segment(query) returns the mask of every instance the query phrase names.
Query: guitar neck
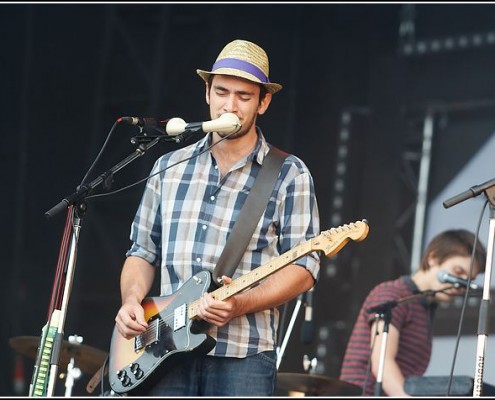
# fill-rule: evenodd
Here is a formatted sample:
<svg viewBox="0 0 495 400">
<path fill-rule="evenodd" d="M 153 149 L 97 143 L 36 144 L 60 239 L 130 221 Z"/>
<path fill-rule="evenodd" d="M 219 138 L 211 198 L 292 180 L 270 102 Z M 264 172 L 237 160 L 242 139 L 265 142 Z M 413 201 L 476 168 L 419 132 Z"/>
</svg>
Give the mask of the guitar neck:
<svg viewBox="0 0 495 400">
<path fill-rule="evenodd" d="M 232 281 L 230 284 L 222 286 L 211 293 L 214 298 L 222 301 L 254 285 L 280 269 L 290 264 L 294 261 L 313 251 L 312 239 L 302 243 L 267 263 Z M 197 308 L 199 305 L 199 299 L 189 304 L 189 318 L 192 319 L 197 316 Z"/>
<path fill-rule="evenodd" d="M 344 225 L 324 231 L 319 235 L 298 245 L 267 263 L 232 281 L 230 284 L 222 286 L 211 293 L 214 298 L 222 301 L 248 288 L 282 268 L 288 265 L 307 254 L 318 250 L 323 252 L 327 257 L 335 254 L 343 248 L 349 240 L 360 241 L 367 237 L 369 231 L 369 227 L 366 220 L 361 220 L 354 223 Z M 197 308 L 199 305 L 199 299 L 189 304 L 188 309 L 189 318 L 192 319 L 197 316 Z"/>
</svg>

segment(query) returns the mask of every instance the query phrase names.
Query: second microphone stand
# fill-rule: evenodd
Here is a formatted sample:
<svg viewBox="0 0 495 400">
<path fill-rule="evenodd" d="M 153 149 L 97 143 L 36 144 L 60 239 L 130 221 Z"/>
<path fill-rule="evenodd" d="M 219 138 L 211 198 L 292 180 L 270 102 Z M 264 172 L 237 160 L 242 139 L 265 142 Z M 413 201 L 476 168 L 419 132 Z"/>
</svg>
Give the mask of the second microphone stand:
<svg viewBox="0 0 495 400">
<path fill-rule="evenodd" d="M 491 179 L 481 184 L 473 186 L 467 190 L 443 202 L 444 208 L 448 208 L 468 199 L 475 197 L 483 193 L 485 194 L 489 203 L 490 210 L 489 215 L 489 229 L 487 247 L 487 254 L 485 268 L 485 275 L 483 293 L 483 297 L 480 305 L 478 325 L 478 337 L 473 390 L 473 397 L 482 397 L 484 367 L 487 336 L 489 332 L 490 303 L 491 299 L 491 276 L 492 270 L 493 254 L 495 243 L 495 179 Z"/>
<path fill-rule="evenodd" d="M 382 389 L 386 351 L 388 339 L 388 335 L 392 309 L 401 304 L 410 301 L 423 297 L 434 296 L 435 291 L 428 290 L 428 291 L 421 292 L 404 297 L 397 300 L 389 301 L 367 309 L 368 313 L 375 313 L 374 321 L 382 320 L 384 324 L 382 335 L 378 369 L 374 391 L 374 396 L 383 396 Z"/>
</svg>

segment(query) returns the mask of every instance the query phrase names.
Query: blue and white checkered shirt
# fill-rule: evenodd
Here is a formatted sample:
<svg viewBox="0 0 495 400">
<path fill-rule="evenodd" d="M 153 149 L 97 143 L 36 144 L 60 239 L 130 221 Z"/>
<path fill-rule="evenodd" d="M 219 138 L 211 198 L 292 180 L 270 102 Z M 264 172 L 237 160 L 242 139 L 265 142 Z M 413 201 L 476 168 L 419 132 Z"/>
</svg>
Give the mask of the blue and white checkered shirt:
<svg viewBox="0 0 495 400">
<path fill-rule="evenodd" d="M 254 151 L 235 165 L 223 178 L 210 151 L 203 152 L 209 144 L 209 135 L 194 144 L 161 156 L 156 162 L 151 174 L 160 173 L 149 178 L 140 204 L 131 228 L 130 238 L 133 244 L 126 254 L 141 257 L 161 270 L 161 296 L 171 295 L 195 274 L 202 270 L 213 271 L 235 222 L 248 194 L 269 147 L 258 127 L 258 141 Z M 284 162 L 267 207 L 256 229 L 245 253 L 233 276 L 235 279 L 319 234 L 319 216 L 313 180 L 305 164 L 294 155 L 289 155 Z M 244 357 L 275 348 L 279 315 L 278 308 L 238 317 L 222 328 L 212 327 L 208 333 L 218 342 L 210 354 L 218 356 Z M 316 280 L 319 274 L 319 257 L 317 253 L 312 253 L 294 262 L 309 270 Z M 177 161 L 190 159 L 173 166 Z"/>
</svg>

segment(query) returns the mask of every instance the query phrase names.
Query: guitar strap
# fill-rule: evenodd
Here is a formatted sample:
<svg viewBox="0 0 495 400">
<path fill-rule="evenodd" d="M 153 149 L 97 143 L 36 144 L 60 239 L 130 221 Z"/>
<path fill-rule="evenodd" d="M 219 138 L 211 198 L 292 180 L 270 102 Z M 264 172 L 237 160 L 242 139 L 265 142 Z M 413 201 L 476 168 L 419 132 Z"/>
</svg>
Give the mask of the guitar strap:
<svg viewBox="0 0 495 400">
<path fill-rule="evenodd" d="M 234 226 L 221 255 L 213 272 L 213 280 L 218 287 L 221 283 L 221 277 L 224 275 L 231 277 L 238 265 L 252 236 L 261 216 L 265 209 L 280 171 L 281 166 L 288 154 L 273 146 L 270 146 L 270 150 L 267 154 L 250 192 Z"/>
</svg>

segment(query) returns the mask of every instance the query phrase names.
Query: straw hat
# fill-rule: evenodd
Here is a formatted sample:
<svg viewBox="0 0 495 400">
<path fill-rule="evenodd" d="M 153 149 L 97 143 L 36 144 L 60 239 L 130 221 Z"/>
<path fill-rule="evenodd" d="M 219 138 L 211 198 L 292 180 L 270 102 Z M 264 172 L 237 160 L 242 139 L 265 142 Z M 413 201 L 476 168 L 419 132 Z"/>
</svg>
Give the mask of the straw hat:
<svg viewBox="0 0 495 400">
<path fill-rule="evenodd" d="M 269 93 L 275 93 L 282 89 L 282 85 L 269 82 L 269 63 L 267 54 L 261 47 L 251 42 L 244 40 L 234 40 L 226 45 L 219 54 L 212 68 L 211 72 L 198 69 L 196 71 L 203 80 L 207 82 L 211 74 L 220 74 L 241 77 L 257 83 L 261 83 L 267 89 Z"/>
</svg>

